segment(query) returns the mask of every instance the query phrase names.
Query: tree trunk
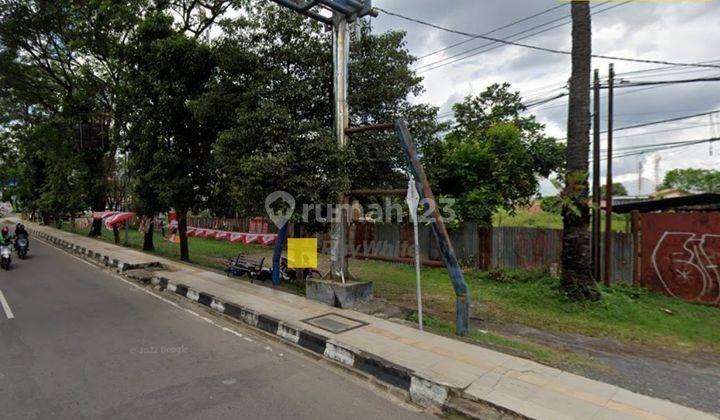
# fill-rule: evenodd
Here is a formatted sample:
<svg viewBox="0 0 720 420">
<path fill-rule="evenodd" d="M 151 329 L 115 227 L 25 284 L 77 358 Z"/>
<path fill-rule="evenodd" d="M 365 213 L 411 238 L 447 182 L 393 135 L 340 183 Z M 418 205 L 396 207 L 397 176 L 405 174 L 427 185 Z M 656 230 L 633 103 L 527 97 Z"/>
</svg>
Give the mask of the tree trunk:
<svg viewBox="0 0 720 420">
<path fill-rule="evenodd" d="M 561 288 L 571 298 L 579 300 L 586 299 L 599 299 L 600 295 L 591 273 L 589 221 L 590 223 L 589 200 L 588 167 L 590 116 L 591 31 L 589 2 L 573 1 L 571 5 L 572 27 L 572 71 L 570 80 L 568 122 L 567 131 L 568 137 L 566 153 L 567 162 L 563 195 L 563 239 Z"/>
<path fill-rule="evenodd" d="M 144 238 L 143 243 L 143 251 L 153 251 L 154 249 L 153 237 L 154 233 L 154 222 L 152 218 L 149 218 L 147 223 L 145 226 Z"/>
<path fill-rule="evenodd" d="M 118 224 L 114 224 L 112 227 L 112 229 L 114 237 L 114 242 L 115 244 L 119 244 L 120 240 L 120 235 L 119 231 Z"/>
<path fill-rule="evenodd" d="M 98 237 L 101 235 L 102 231 L 101 232 L 102 226 L 102 220 L 100 219 L 94 219 L 93 217 L 92 226 L 89 235 L 91 237 Z"/>
<path fill-rule="evenodd" d="M 182 261 L 189 261 L 189 254 L 187 233 L 187 212 L 184 211 L 182 212 L 177 211 L 178 229 L 177 234 L 180 235 L 180 252 Z"/>
</svg>

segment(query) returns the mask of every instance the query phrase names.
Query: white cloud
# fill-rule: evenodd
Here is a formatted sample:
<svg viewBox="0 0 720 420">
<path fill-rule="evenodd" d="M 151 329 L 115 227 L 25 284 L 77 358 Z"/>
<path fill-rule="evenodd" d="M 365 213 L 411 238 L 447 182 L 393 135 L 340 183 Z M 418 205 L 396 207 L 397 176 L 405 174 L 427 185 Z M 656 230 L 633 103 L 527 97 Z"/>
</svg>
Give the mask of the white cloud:
<svg viewBox="0 0 720 420">
<path fill-rule="evenodd" d="M 717 2 L 659 3 L 640 2 L 621 6 L 593 16 L 593 51 L 597 54 L 679 62 L 701 62 L 715 59 L 720 41 L 720 31 L 713 30 L 720 19 L 720 6 Z M 529 98 L 540 98 L 557 92 L 547 87 L 563 87 L 570 75 L 569 57 L 512 46 L 506 46 L 423 74 L 426 92 L 413 100 L 428 102 L 441 107 L 441 112 L 449 111 L 451 104 L 469 94 L 476 94 L 490 83 L 507 81 Z M 375 0 L 375 5 L 401 14 L 472 33 L 482 33 L 541 11 L 559 5 L 555 0 L 446 0 Z M 616 98 L 616 127 L 680 116 L 720 108 L 720 85 L 716 82 L 672 86 L 633 92 L 619 87 Z M 376 30 L 400 29 L 408 32 L 408 48 L 417 56 L 423 55 L 466 38 L 381 14 L 373 23 Z M 688 126 L 710 123 L 706 117 L 676 124 L 651 126 L 643 130 L 618 132 L 616 136 L 649 132 L 676 127 L 689 127 L 685 130 L 617 138 L 617 147 L 710 137 L 710 127 L 694 128 Z M 718 76 L 720 69 L 677 68 L 672 74 L 650 75 L 639 74 L 621 75 L 631 71 L 660 67 L 660 65 L 615 61 L 616 71 L 622 79 L 640 81 Z M 662 152 L 661 172 L 677 167 L 718 167 L 717 160 L 709 156 L 708 144 L 677 150 Z M 546 124 L 548 133 L 560 138 L 565 137 L 566 115 L 566 99 L 560 99 L 532 110 Z M 530 44 L 565 50 L 570 49 L 570 26 L 567 25 L 521 41 Z M 495 33 L 491 36 L 502 37 L 569 14 L 569 6 Z M 617 159 L 614 173 L 621 179 L 637 177 L 638 160 L 651 158 L 647 155 Z M 488 42 L 476 40 L 425 59 L 419 65 L 427 64 Z M 593 59 L 593 64 L 605 77 L 609 60 Z M 551 190 L 549 182 L 542 182 L 543 193 Z M 594 4 L 595 12 L 609 6 Z"/>
</svg>

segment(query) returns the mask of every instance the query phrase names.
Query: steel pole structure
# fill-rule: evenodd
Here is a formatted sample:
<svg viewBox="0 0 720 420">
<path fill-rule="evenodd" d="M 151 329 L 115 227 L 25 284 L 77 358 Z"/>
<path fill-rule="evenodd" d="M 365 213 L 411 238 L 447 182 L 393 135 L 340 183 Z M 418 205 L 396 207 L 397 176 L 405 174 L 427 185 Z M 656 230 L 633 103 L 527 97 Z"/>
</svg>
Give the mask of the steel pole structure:
<svg viewBox="0 0 720 420">
<path fill-rule="evenodd" d="M 594 96 L 593 119 L 593 173 L 592 196 L 593 207 L 592 210 L 592 240 L 593 272 L 595 281 L 599 282 L 601 278 L 601 254 L 600 250 L 601 228 L 601 215 L 600 204 L 601 196 L 600 191 L 601 187 L 600 162 L 600 107 L 601 109 L 599 70 L 595 68 L 594 75 Z"/>
<path fill-rule="evenodd" d="M 398 136 L 411 173 L 415 180 L 420 199 L 427 200 L 423 204 L 425 210 L 433 210 L 430 219 L 430 225 L 444 261 L 447 267 L 456 296 L 456 335 L 465 336 L 469 333 L 470 321 L 470 301 L 468 287 L 457 259 L 442 217 L 437 206 L 429 204 L 436 202 L 406 123 L 404 119 L 396 119 L 396 131 Z"/>
<path fill-rule="evenodd" d="M 126 151 L 125 156 L 125 178 L 126 176 L 125 183 L 126 183 L 125 188 L 125 198 L 124 209 L 126 212 L 129 211 L 129 193 L 130 185 L 129 162 L 129 153 L 130 152 Z M 125 221 L 124 244 L 125 246 L 129 246 L 129 229 L 130 221 L 129 219 Z"/>
<path fill-rule="evenodd" d="M 608 95 L 608 104 L 607 149 L 607 171 L 605 200 L 606 202 L 605 225 L 604 274 L 604 284 L 609 287 L 612 280 L 612 232 L 613 194 L 613 189 L 612 185 L 613 181 L 612 163 L 613 155 L 613 128 L 614 98 L 614 67 L 612 63 L 609 66 Z"/>
<path fill-rule="evenodd" d="M 349 35 L 348 30 L 348 22 L 346 16 L 339 12 L 335 12 L 333 16 L 334 23 L 333 28 L 333 56 L 334 78 L 334 103 L 335 115 L 334 128 L 339 149 L 345 149 L 347 145 L 347 139 L 346 130 L 349 126 L 349 110 L 347 98 L 348 92 Z M 348 209 L 341 204 L 345 202 L 344 195 L 338 198 L 338 206 L 331 220 L 331 267 L 329 275 L 331 279 L 345 283 L 350 278 L 347 263 L 347 228 L 349 224 L 349 218 Z"/>
</svg>

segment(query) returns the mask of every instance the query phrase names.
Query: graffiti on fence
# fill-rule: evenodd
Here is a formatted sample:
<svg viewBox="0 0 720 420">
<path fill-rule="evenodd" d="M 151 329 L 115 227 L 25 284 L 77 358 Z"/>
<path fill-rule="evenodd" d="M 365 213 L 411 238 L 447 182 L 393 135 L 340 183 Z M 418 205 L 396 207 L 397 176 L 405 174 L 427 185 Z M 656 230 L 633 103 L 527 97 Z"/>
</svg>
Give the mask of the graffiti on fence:
<svg viewBox="0 0 720 420">
<path fill-rule="evenodd" d="M 720 252 L 720 235 L 710 234 L 700 234 L 689 232 L 664 232 L 655 246 L 652 255 L 652 266 L 666 292 L 672 296 L 684 299 L 713 304 L 720 304 L 720 275 L 718 264 L 718 259 Z"/>
</svg>

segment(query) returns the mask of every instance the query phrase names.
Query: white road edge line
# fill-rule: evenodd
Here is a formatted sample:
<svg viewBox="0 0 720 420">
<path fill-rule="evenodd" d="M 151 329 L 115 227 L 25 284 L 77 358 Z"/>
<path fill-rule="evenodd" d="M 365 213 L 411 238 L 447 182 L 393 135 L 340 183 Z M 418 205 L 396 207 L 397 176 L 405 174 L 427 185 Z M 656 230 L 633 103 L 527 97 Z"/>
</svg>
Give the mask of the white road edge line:
<svg viewBox="0 0 720 420">
<path fill-rule="evenodd" d="M 0 303 L 2 306 L 8 319 L 13 319 L 14 315 L 2 291 L 0 289 Z"/>
</svg>

